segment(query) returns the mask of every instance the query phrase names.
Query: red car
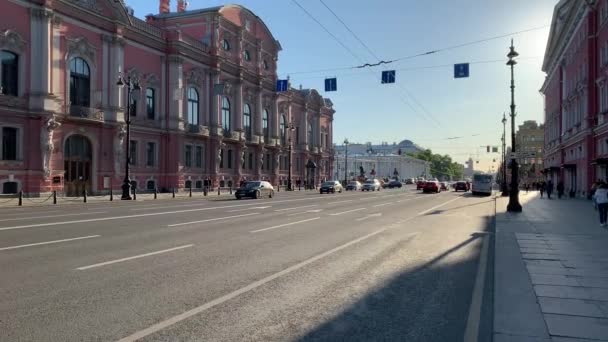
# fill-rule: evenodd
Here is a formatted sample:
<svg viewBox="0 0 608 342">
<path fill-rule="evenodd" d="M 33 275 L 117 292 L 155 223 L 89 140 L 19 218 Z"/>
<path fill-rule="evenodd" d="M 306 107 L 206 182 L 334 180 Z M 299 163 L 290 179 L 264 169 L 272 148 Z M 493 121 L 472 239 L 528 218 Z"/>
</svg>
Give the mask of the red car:
<svg viewBox="0 0 608 342">
<path fill-rule="evenodd" d="M 431 193 L 429 192 L 440 193 L 441 191 L 441 187 L 438 181 L 429 181 L 425 183 L 423 190 L 424 193 Z"/>
<path fill-rule="evenodd" d="M 416 183 L 417 187 L 416 189 L 419 190 L 424 189 L 424 187 L 426 183 L 426 181 L 419 181 Z"/>
</svg>

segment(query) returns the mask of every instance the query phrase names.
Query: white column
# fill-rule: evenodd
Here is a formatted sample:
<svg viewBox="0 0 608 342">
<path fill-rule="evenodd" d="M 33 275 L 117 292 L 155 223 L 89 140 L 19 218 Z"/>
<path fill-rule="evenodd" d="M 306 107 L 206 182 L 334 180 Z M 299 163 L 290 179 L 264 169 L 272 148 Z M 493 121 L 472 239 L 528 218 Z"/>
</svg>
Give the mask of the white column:
<svg viewBox="0 0 608 342">
<path fill-rule="evenodd" d="M 270 123 L 272 129 L 271 138 L 278 138 L 279 136 L 279 117 L 278 96 L 273 97 L 272 108 L 272 114 L 271 112 L 272 119 Z"/>
<path fill-rule="evenodd" d="M 186 118 L 184 118 L 184 99 L 187 91 L 184 87 L 182 59 L 176 56 L 169 56 L 169 95 L 171 98 L 169 102 L 169 120 L 170 128 L 175 129 L 183 129 Z M 199 108 L 201 107 L 200 102 L 201 99 L 199 97 Z"/>
<path fill-rule="evenodd" d="M 61 63 L 63 59 L 61 53 L 61 23 L 59 17 L 53 18 L 52 33 L 52 70 L 51 68 L 52 76 L 52 84 L 51 91 L 57 98 L 61 99 L 65 98 L 62 85 L 62 72 Z"/>
<path fill-rule="evenodd" d="M 220 96 L 214 94 L 213 90 L 214 84 L 219 84 L 220 80 L 220 75 L 219 70 L 213 70 L 210 75 L 211 84 L 210 85 L 211 88 L 209 94 L 210 117 L 210 121 L 211 131 L 216 132 L 216 130 L 219 126 L 219 114 Z"/>
<path fill-rule="evenodd" d="M 160 85 L 159 89 L 160 103 L 158 111 L 158 116 L 161 123 L 161 128 L 166 128 L 167 124 L 167 106 L 166 108 L 167 101 L 167 71 L 166 60 L 165 56 L 160 56 L 161 66 Z"/>
<path fill-rule="evenodd" d="M 103 108 L 107 108 L 110 102 L 110 93 L 112 92 L 108 91 L 110 82 L 115 83 L 118 75 L 110 75 L 110 49 L 111 37 L 103 34 L 102 39 L 102 63 L 101 67 L 102 81 L 102 90 L 101 92 L 102 96 L 101 100 Z"/>
<path fill-rule="evenodd" d="M 263 136 L 262 120 L 263 112 L 264 108 L 263 107 L 262 88 L 260 86 L 257 90 L 255 104 L 254 127 L 255 134 L 258 135 Z"/>
<path fill-rule="evenodd" d="M 53 15 L 52 11 L 45 8 L 31 8 L 31 17 L 30 26 L 31 34 L 30 38 L 31 42 L 31 51 L 30 56 L 31 60 L 30 75 L 30 107 L 33 109 L 43 109 L 44 103 L 44 98 L 50 93 L 50 65 L 51 61 L 49 57 L 51 45 L 51 19 Z"/>
<path fill-rule="evenodd" d="M 243 82 L 242 80 L 238 80 L 236 85 L 235 94 L 235 107 L 231 114 L 232 116 L 232 126 L 234 131 L 242 131 L 243 129 Z"/>
</svg>

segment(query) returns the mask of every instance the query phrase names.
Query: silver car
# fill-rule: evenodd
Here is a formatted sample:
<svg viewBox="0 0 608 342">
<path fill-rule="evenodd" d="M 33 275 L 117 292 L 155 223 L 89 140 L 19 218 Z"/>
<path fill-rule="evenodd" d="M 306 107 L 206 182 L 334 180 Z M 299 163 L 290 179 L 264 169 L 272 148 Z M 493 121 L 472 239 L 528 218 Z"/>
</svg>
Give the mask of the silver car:
<svg viewBox="0 0 608 342">
<path fill-rule="evenodd" d="M 382 188 L 380 183 L 379 180 L 375 179 L 371 180 L 367 180 L 363 185 L 361 189 L 361 191 L 380 191 L 381 189 Z"/>
</svg>

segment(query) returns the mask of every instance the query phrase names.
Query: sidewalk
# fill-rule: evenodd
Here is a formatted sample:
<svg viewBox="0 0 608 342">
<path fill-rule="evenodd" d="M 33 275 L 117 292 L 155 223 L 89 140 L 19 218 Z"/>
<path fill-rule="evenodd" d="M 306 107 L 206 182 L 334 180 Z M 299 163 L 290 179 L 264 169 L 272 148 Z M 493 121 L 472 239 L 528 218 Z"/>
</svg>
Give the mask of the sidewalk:
<svg viewBox="0 0 608 342">
<path fill-rule="evenodd" d="M 524 193 L 520 196 L 524 210 L 521 214 L 506 213 L 507 198 L 497 198 L 494 281 L 494 342 L 543 342 L 608 341 L 608 230 L 599 226 L 597 214 L 590 201 L 571 199 L 553 200 L 541 199 L 537 192 Z"/>
</svg>

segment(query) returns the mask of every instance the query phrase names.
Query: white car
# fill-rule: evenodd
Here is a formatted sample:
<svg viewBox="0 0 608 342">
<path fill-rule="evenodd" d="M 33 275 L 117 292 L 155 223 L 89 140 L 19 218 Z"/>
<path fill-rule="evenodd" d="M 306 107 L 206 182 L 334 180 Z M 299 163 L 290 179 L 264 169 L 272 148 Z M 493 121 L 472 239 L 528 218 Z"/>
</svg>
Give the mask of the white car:
<svg viewBox="0 0 608 342">
<path fill-rule="evenodd" d="M 362 184 L 358 181 L 352 181 L 348 183 L 345 190 L 349 191 L 350 190 L 357 191 L 361 190 L 362 186 Z"/>
<path fill-rule="evenodd" d="M 364 183 L 362 189 L 361 187 L 361 191 L 380 191 L 382 187 L 380 182 L 376 179 L 372 179 L 374 180 L 368 180 Z"/>
</svg>

